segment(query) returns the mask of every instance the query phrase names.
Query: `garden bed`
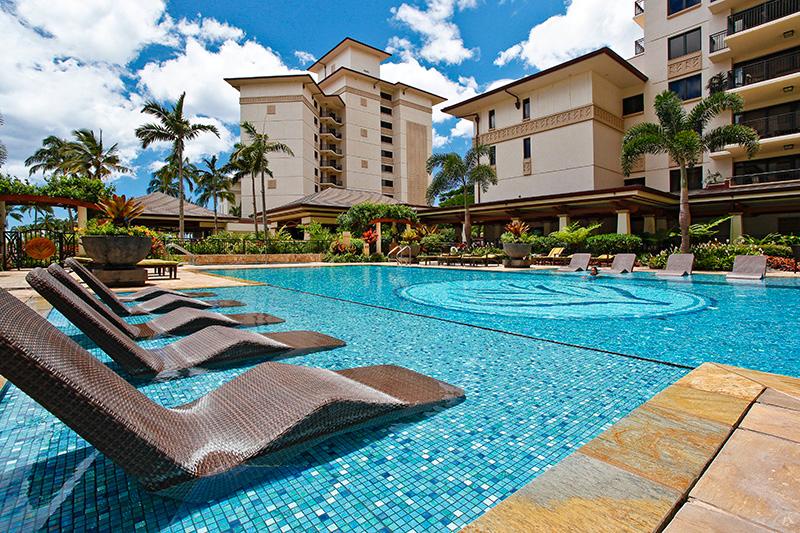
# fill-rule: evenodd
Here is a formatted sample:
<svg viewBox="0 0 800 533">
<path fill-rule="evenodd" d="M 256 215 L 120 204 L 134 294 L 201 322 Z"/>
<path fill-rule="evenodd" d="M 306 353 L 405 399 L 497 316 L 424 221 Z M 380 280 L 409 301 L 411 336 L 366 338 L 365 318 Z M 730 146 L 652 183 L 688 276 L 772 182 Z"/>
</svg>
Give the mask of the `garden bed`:
<svg viewBox="0 0 800 533">
<path fill-rule="evenodd" d="M 231 265 L 252 264 L 300 263 L 318 262 L 322 261 L 322 254 L 316 253 L 288 253 L 284 254 L 206 254 L 189 256 L 183 255 L 173 256 L 184 263 L 194 265 L 222 265 L 227 264 Z"/>
</svg>

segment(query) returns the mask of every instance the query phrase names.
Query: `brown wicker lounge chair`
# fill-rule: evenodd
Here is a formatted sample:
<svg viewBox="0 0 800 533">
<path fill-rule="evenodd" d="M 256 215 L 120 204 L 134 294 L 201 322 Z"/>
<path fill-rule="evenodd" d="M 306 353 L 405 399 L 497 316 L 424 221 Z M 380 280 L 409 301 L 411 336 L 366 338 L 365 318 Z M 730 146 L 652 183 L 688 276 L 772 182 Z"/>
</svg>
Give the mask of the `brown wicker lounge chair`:
<svg viewBox="0 0 800 533">
<path fill-rule="evenodd" d="M 636 258 L 636 254 L 628 253 L 621 254 L 616 254 L 613 260 L 611 267 L 608 272 L 614 274 L 618 274 L 631 273 L 634 269 Z"/>
<path fill-rule="evenodd" d="M 175 290 L 167 289 L 155 286 L 151 286 L 129 295 L 117 296 L 123 302 L 136 302 L 149 300 L 165 294 L 194 298 L 214 297 L 216 293 L 205 291 L 186 291 L 180 292 Z M 65 260 L 65 265 L 78 274 L 81 278 L 85 280 L 84 276 L 92 279 L 96 284 L 105 285 L 94 274 L 79 261 L 74 258 L 69 258 Z"/>
<path fill-rule="evenodd" d="M 559 268 L 558 271 L 563 272 L 575 272 L 584 271 L 588 269 L 589 263 L 591 259 L 591 254 L 587 253 L 577 253 L 573 254 L 568 265 Z"/>
<path fill-rule="evenodd" d="M 767 263 L 767 257 L 763 255 L 737 255 L 735 258 L 732 272 L 727 274 L 726 279 L 752 280 L 759 280 L 763 279 L 766 273 Z"/>
<path fill-rule="evenodd" d="M 264 313 L 224 314 L 190 308 L 179 308 L 145 323 L 133 324 L 127 323 L 91 294 L 76 280 L 58 265 L 53 264 L 46 270 L 52 277 L 42 276 L 38 284 L 51 284 L 58 283 L 63 290 L 56 286 L 40 294 L 59 310 L 64 306 L 68 309 L 76 305 L 75 300 L 82 301 L 133 339 L 140 340 L 172 335 L 186 335 L 213 325 L 236 327 L 244 326 L 248 327 L 281 323 L 283 319 Z"/>
<path fill-rule="evenodd" d="M 46 270 L 39 268 L 30 271 L 26 279 L 35 290 L 44 296 L 66 317 L 125 371 L 133 377 L 172 377 L 179 371 L 197 367 L 209 367 L 237 362 L 251 362 L 255 359 L 271 359 L 288 357 L 337 348 L 346 344 L 342 341 L 317 332 L 299 331 L 268 333 L 258 333 L 221 326 L 211 326 L 159 348 L 145 349 L 134 342 L 127 333 L 78 298 L 68 303 L 68 289 L 58 284 Z"/>
<path fill-rule="evenodd" d="M 680 277 L 690 275 L 692 274 L 694 259 L 694 254 L 671 254 L 668 258 L 666 268 L 655 273 L 660 276 L 667 276 Z"/>
<path fill-rule="evenodd" d="M 174 498 L 203 502 L 219 497 L 253 481 L 293 455 L 335 435 L 458 402 L 465 396 L 461 389 L 401 367 L 375 366 L 335 371 L 275 363 L 263 363 L 188 404 L 167 409 L 155 403 L 6 291 L 0 291 L 0 373 L 151 491 Z"/>
<path fill-rule="evenodd" d="M 205 301 L 187 297 L 182 294 L 173 294 L 167 293 L 159 295 L 133 306 L 126 306 L 124 297 L 118 296 L 87 269 L 72 257 L 64 261 L 95 293 L 105 303 L 118 315 L 123 316 L 143 315 L 157 313 L 166 313 L 175 309 L 182 308 L 210 309 L 216 307 L 240 307 L 246 304 L 233 300 L 215 300 Z"/>
</svg>

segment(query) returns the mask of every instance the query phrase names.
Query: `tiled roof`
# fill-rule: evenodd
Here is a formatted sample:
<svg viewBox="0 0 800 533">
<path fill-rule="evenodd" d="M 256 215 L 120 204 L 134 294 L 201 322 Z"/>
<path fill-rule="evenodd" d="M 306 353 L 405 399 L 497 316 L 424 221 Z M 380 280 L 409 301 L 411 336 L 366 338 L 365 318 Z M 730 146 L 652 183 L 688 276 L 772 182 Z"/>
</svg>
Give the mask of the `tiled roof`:
<svg viewBox="0 0 800 533">
<path fill-rule="evenodd" d="M 160 192 L 155 192 L 139 197 L 135 199 L 145 206 L 142 216 L 151 217 L 160 217 L 167 218 L 178 217 L 179 209 L 179 202 L 177 198 Z M 206 218 L 211 220 L 214 216 L 213 211 L 189 202 L 185 200 L 184 205 L 184 216 L 187 218 Z M 228 219 L 235 218 L 223 213 L 218 213 L 218 218 Z"/>
<path fill-rule="evenodd" d="M 360 203 L 369 202 L 383 204 L 397 204 L 402 203 L 395 199 L 375 192 L 348 189 L 328 188 L 320 191 L 303 197 L 280 206 L 268 210 L 268 213 L 285 210 L 289 208 L 303 206 L 331 207 L 348 208 Z"/>
</svg>

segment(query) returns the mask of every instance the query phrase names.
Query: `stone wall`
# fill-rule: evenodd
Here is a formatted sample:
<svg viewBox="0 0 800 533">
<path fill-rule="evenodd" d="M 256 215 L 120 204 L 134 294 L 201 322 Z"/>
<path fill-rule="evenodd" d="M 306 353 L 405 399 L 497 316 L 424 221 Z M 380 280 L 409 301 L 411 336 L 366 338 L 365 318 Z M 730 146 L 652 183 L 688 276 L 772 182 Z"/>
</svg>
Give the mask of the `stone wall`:
<svg viewBox="0 0 800 533">
<path fill-rule="evenodd" d="M 249 264 L 293 263 L 299 263 L 320 262 L 322 259 L 322 254 L 306 253 L 308 254 L 207 254 L 191 256 L 178 256 L 180 261 L 186 264 L 201 265 L 234 264 L 234 265 Z"/>
</svg>

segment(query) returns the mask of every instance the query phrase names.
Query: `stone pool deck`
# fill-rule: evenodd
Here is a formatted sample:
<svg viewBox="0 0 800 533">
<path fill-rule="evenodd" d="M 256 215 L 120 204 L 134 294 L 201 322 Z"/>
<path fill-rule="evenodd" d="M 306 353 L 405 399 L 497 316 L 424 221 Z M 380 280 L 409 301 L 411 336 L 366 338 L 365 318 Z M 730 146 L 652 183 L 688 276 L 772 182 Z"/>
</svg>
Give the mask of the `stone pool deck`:
<svg viewBox="0 0 800 533">
<path fill-rule="evenodd" d="M 800 531 L 800 379 L 711 363 L 705 363 L 651 399 L 590 442 L 465 528 L 475 532 L 551 531 L 650 531 L 689 532 Z M 177 289 L 189 289 L 247 285 L 235 279 L 206 274 L 199 269 L 180 268 L 180 279 L 153 282 L 161 286 Z M 43 315 L 51 307 L 26 286 L 23 272 L 0 273 L 0 285 Z"/>
</svg>

